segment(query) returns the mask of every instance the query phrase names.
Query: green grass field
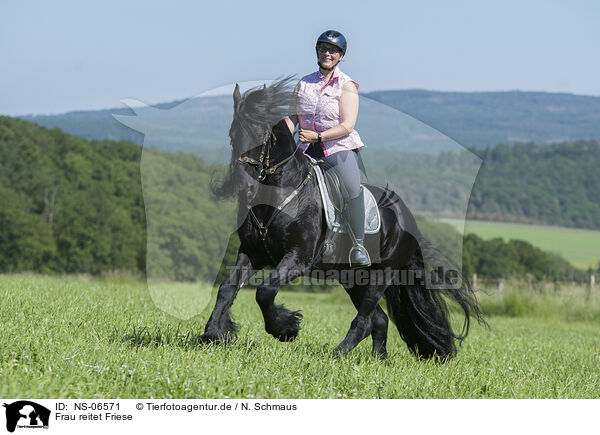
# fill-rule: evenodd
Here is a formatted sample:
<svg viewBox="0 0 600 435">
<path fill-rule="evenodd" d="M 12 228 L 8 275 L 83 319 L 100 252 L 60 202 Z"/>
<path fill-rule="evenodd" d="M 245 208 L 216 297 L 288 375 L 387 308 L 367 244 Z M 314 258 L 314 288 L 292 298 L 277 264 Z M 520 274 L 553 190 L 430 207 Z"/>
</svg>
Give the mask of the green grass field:
<svg viewBox="0 0 600 435">
<path fill-rule="evenodd" d="M 561 255 L 573 265 L 580 268 L 596 267 L 600 261 L 600 231 L 548 226 L 467 220 L 465 226 L 465 234 L 473 233 L 484 239 L 501 237 L 507 241 L 511 239 L 517 239 L 524 240 L 546 251 L 557 253 Z M 454 219 L 439 219 L 450 224 L 462 232 L 461 221 Z"/>
<path fill-rule="evenodd" d="M 383 363 L 370 356 L 370 339 L 366 340 L 347 357 L 338 360 L 331 357 L 331 352 L 345 334 L 355 312 L 349 300 L 341 290 L 321 294 L 281 292 L 277 300 L 294 309 L 301 309 L 304 315 L 301 334 L 294 343 L 279 343 L 264 332 L 262 318 L 252 291 L 242 289 L 233 307 L 233 313 L 240 325 L 239 337 L 225 347 L 196 347 L 193 338 L 203 330 L 206 314 L 185 322 L 167 315 L 155 307 L 145 286 L 136 282 L 101 281 L 83 277 L 56 278 L 28 275 L 0 275 L 0 287 L 2 295 L 0 341 L 0 396 L 9 398 L 288 398 L 600 398 L 600 295 L 596 294 L 589 300 L 575 288 L 556 293 L 517 289 L 490 296 L 481 295 L 484 308 L 493 315 L 488 319 L 491 329 L 475 325 L 456 358 L 444 364 L 416 360 L 407 350 L 394 327 L 390 325 L 388 348 L 391 357 Z"/>
</svg>

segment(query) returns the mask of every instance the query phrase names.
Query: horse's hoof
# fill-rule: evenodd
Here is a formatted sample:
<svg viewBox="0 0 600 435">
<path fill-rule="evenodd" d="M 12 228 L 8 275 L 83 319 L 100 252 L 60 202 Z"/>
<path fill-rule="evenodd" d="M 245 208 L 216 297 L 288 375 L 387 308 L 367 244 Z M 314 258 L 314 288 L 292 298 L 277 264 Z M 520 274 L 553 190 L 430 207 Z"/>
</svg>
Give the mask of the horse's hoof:
<svg viewBox="0 0 600 435">
<path fill-rule="evenodd" d="M 197 337 L 197 343 L 202 345 L 211 344 L 217 344 L 220 342 L 220 338 L 218 336 L 209 334 L 204 334 Z"/>
<path fill-rule="evenodd" d="M 295 331 L 285 332 L 281 334 L 275 335 L 274 336 L 276 339 L 282 342 L 290 342 L 296 339 L 298 334 L 298 330 Z"/>
<path fill-rule="evenodd" d="M 276 339 L 282 342 L 289 342 L 294 340 L 298 335 L 299 331 L 299 327 L 290 327 L 292 328 L 287 328 L 281 331 L 277 331 L 272 328 L 266 328 L 266 331 Z"/>
<path fill-rule="evenodd" d="M 383 361 L 387 360 L 388 356 L 387 352 L 384 348 L 384 350 L 376 351 L 374 350 L 372 353 L 373 357 L 379 360 Z"/>
<path fill-rule="evenodd" d="M 268 333 L 278 340 L 284 342 L 289 342 L 294 340 L 298 336 L 300 328 L 300 323 L 302 319 L 301 313 L 297 311 L 293 312 L 288 311 L 282 308 L 280 308 L 274 321 L 271 320 L 266 323 L 265 328 Z"/>
<path fill-rule="evenodd" d="M 197 337 L 198 344 L 203 345 L 214 344 L 216 345 L 221 344 L 225 344 L 233 338 L 233 335 L 229 333 L 224 334 L 206 333 Z"/>
<path fill-rule="evenodd" d="M 349 354 L 349 350 L 344 347 L 340 346 L 337 346 L 332 352 L 332 357 L 335 359 L 340 359 L 348 355 Z"/>
</svg>

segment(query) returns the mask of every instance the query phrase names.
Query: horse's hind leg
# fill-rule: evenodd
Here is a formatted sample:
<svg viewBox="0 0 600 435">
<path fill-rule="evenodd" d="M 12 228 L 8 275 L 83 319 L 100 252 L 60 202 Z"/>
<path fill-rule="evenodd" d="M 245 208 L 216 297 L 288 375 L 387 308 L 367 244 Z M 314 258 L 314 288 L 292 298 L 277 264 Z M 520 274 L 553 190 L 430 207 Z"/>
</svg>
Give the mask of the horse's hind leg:
<svg viewBox="0 0 600 435">
<path fill-rule="evenodd" d="M 274 300 L 280 288 L 297 277 L 302 275 L 308 270 L 309 266 L 299 261 L 297 255 L 293 252 L 285 255 L 277 267 L 257 288 L 256 299 L 263 314 L 266 331 L 280 341 L 291 341 L 297 337 L 299 330 L 299 326 L 302 316 L 299 312 L 289 311 L 281 305 L 275 305 Z"/>
<path fill-rule="evenodd" d="M 231 318 L 230 311 L 231 306 L 241 286 L 245 282 L 256 272 L 248 256 L 240 250 L 235 267 L 227 279 L 220 285 L 215 306 L 206 325 L 204 334 L 200 336 L 200 342 L 216 342 L 225 341 L 232 337 L 236 333 L 237 327 Z"/>
<path fill-rule="evenodd" d="M 385 286 L 377 285 L 371 285 L 360 288 L 365 290 L 359 303 L 357 316 L 353 319 L 350 328 L 345 338 L 334 350 L 334 354 L 338 355 L 347 353 L 359 344 L 365 338 L 371 333 L 374 325 L 374 321 L 382 321 L 380 316 L 375 317 L 374 314 L 378 308 L 378 304 L 385 290 Z M 377 333 L 378 337 L 381 338 L 381 334 Z"/>
<path fill-rule="evenodd" d="M 372 352 L 375 357 L 382 359 L 387 359 L 387 349 L 388 317 L 381 307 L 378 304 L 372 316 L 373 328 L 371 334 L 373 342 L 373 348 Z"/>
<path fill-rule="evenodd" d="M 388 317 L 381 307 L 378 304 L 371 316 L 372 327 L 371 334 L 373 342 L 372 355 L 381 359 L 387 359 L 387 347 L 388 321 Z M 355 287 L 346 290 L 358 311 L 365 289 L 360 287 Z"/>
</svg>

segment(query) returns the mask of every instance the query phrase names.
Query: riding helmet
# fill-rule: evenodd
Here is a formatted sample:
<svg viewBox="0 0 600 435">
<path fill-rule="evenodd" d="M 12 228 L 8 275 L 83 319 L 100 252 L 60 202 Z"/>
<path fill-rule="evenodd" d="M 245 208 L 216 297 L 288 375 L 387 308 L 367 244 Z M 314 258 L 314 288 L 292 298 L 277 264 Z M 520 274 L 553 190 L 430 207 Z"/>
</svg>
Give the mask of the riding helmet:
<svg viewBox="0 0 600 435">
<path fill-rule="evenodd" d="M 341 49 L 344 56 L 347 48 L 347 43 L 346 39 L 343 34 L 335 30 L 327 30 L 320 35 L 317 40 L 316 45 L 317 45 L 321 42 L 328 43 L 333 45 Z"/>
</svg>

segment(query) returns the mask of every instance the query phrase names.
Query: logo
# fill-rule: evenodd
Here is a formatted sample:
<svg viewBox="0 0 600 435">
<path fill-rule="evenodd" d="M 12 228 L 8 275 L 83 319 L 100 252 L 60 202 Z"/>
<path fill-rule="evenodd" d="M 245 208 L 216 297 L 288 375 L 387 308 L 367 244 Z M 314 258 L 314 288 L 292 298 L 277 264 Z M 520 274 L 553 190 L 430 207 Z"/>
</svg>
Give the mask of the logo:
<svg viewBox="0 0 600 435">
<path fill-rule="evenodd" d="M 9 432 L 14 432 L 16 428 L 48 428 L 50 415 L 51 411 L 43 406 L 31 401 L 22 400 L 24 401 L 17 401 L 10 404 L 2 404 L 6 409 L 6 427 Z"/>
</svg>

